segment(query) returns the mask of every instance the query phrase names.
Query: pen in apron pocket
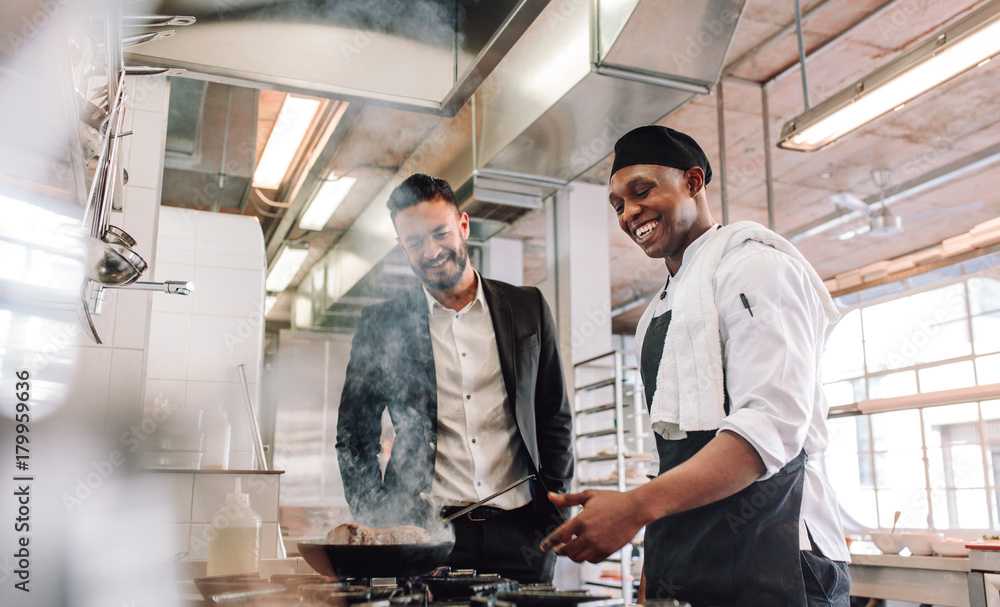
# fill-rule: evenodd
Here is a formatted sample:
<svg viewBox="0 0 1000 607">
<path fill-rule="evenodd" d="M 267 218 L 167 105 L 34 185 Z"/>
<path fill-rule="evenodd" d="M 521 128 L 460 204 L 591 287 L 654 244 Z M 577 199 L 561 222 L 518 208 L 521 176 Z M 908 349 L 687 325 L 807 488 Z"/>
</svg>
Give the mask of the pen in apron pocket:
<svg viewBox="0 0 1000 607">
<path fill-rule="evenodd" d="M 751 308 L 750 304 L 747 298 L 744 293 L 740 293 L 740 298 L 744 306 L 748 311 L 749 312 L 751 317 L 753 317 L 753 312 Z"/>
</svg>

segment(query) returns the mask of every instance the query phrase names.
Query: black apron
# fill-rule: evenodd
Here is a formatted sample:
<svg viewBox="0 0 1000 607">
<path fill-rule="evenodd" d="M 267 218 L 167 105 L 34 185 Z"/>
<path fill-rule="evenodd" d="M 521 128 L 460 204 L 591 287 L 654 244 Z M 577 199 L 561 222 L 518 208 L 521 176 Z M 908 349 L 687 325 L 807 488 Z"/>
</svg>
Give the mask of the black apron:
<svg viewBox="0 0 1000 607">
<path fill-rule="evenodd" d="M 755 483 L 733 496 L 699 508 L 656 520 L 647 526 L 645 536 L 644 566 L 647 599 L 676 599 L 689 602 L 694 607 L 772 607 L 803 606 L 807 605 L 799 552 L 799 520 L 806 457 L 803 452 L 772 477 Z M 668 312 L 652 319 L 644 338 L 640 365 L 647 403 L 652 403 L 665 338 L 672 313 Z M 655 434 L 661 474 L 689 459 L 716 435 L 715 430 L 687 432 L 687 439 L 668 441 Z M 728 415 L 729 405 L 727 393 L 725 407 Z"/>
</svg>

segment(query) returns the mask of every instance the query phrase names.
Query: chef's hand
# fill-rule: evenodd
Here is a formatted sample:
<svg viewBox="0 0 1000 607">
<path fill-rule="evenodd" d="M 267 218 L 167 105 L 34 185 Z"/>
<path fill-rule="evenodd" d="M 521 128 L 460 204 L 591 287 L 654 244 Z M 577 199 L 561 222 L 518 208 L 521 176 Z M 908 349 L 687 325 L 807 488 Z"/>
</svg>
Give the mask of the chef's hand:
<svg viewBox="0 0 1000 607">
<path fill-rule="evenodd" d="M 595 563 L 603 561 L 611 554 L 632 540 L 645 523 L 641 518 L 632 493 L 624 492 L 588 490 L 580 493 L 564 494 L 549 493 L 549 500 L 557 506 L 564 507 L 580 505 L 584 508 L 577 516 L 562 525 L 541 542 L 540 548 L 544 551 L 552 550 L 557 554 L 566 556 L 577 562 L 587 561 Z"/>
</svg>

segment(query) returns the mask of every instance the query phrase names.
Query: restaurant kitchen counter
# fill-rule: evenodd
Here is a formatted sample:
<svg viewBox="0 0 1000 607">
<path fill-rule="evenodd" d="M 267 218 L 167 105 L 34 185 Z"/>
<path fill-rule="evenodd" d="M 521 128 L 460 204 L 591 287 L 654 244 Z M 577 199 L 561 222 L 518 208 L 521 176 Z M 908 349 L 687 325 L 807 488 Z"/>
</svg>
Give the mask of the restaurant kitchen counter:
<svg viewBox="0 0 1000 607">
<path fill-rule="evenodd" d="M 970 607 L 970 557 L 916 556 L 852 553 L 850 569 L 853 596 L 908 601 L 917 603 L 959 607 Z"/>
</svg>

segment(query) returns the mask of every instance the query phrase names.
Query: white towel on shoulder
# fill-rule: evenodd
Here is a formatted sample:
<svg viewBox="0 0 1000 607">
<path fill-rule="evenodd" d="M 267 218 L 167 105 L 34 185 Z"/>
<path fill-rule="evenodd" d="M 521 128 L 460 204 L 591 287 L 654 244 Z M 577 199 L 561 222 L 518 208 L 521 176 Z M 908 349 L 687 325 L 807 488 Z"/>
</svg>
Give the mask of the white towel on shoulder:
<svg viewBox="0 0 1000 607">
<path fill-rule="evenodd" d="M 776 233 L 755 222 L 745 221 L 721 227 L 700 246 L 676 286 L 673 296 L 672 314 L 657 375 L 657 382 L 650 413 L 653 430 L 666 439 L 683 439 L 688 431 L 716 430 L 725 415 L 722 347 L 718 311 L 715 300 L 714 277 L 723 257 L 748 240 L 755 240 L 784 253 L 797 261 L 809 275 L 812 283 L 824 304 L 828 316 L 833 323 L 841 316 L 823 282 L 809 263 L 793 245 Z"/>
</svg>

